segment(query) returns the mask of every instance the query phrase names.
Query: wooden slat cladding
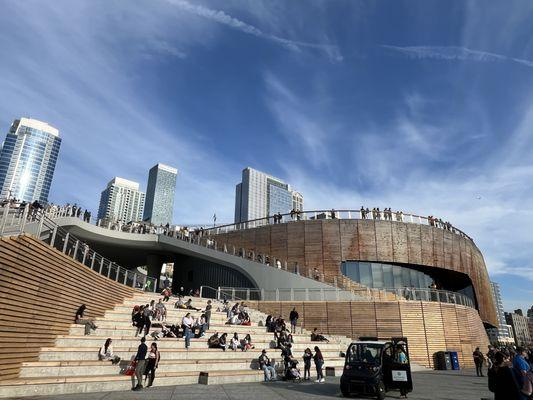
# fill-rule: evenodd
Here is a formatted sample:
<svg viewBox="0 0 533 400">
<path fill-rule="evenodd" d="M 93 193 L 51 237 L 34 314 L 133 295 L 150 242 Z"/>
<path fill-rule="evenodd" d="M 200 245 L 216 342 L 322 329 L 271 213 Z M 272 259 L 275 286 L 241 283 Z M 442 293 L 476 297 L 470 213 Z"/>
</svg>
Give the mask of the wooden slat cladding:
<svg viewBox="0 0 533 400">
<path fill-rule="evenodd" d="M 17 349 L 16 354 L 10 352 L 0 356 L 0 379 L 17 378 L 22 362 L 37 361 L 41 347 L 53 347 L 57 335 L 68 334 L 69 328 L 73 321 L 75 313 L 80 304 L 85 303 L 88 307 L 87 317 L 93 318 L 102 315 L 117 304 L 123 302 L 124 298 L 133 296 L 137 291 L 119 284 L 100 275 L 36 239 L 28 236 L 0 239 L 0 335 L 5 346 Z"/>
<path fill-rule="evenodd" d="M 270 225 L 242 231 L 217 235 L 217 241 L 238 247 L 245 243 L 260 253 L 286 256 L 289 271 L 294 270 L 294 266 L 297 262 L 301 272 L 306 275 L 316 267 L 324 276 L 326 282 L 331 283 L 341 278 L 340 266 L 343 261 L 375 261 L 418 265 L 422 267 L 447 269 L 466 274 L 471 278 L 478 303 L 480 315 L 483 321 L 496 325 L 497 321 L 496 312 L 491 293 L 489 278 L 482 255 L 473 242 L 454 233 L 430 226 L 393 221 L 375 220 L 317 220 L 297 221 L 276 225 Z"/>
<path fill-rule="evenodd" d="M 476 346 L 485 349 L 488 344 L 488 339 L 479 316 L 475 310 L 464 306 L 431 302 L 407 301 L 386 301 L 378 302 L 364 301 L 310 302 L 258 302 L 257 306 L 261 311 L 275 315 L 281 315 L 287 320 L 291 309 L 295 306 L 300 316 L 299 325 L 310 331 L 316 328 L 325 334 L 333 334 L 347 336 L 355 340 L 363 336 L 371 336 L 383 339 L 404 336 L 408 338 L 412 362 L 428 367 L 434 367 L 435 353 L 442 351 L 457 351 L 461 367 L 473 367 L 472 353 Z"/>
</svg>

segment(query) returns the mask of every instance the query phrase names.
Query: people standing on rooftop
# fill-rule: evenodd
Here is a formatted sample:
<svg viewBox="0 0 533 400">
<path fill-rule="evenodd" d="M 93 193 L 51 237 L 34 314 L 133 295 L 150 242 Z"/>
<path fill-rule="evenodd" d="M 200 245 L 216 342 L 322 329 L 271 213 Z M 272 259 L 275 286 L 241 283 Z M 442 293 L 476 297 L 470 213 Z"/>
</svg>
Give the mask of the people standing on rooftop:
<svg viewBox="0 0 533 400">
<path fill-rule="evenodd" d="M 144 374 L 146 379 L 148 379 L 148 383 L 147 387 L 151 387 L 155 379 L 155 371 L 158 367 L 160 359 L 160 353 L 157 346 L 157 343 L 153 342 L 151 345 L 150 351 L 148 354 L 148 359 L 146 364 L 146 368 Z"/>
<path fill-rule="evenodd" d="M 331 219 L 336 219 L 336 213 L 335 209 L 332 209 L 330 213 L 331 215 Z"/>
<path fill-rule="evenodd" d="M 142 381 L 146 365 L 146 356 L 148 349 L 145 343 L 146 339 L 143 337 L 140 339 L 141 343 L 138 347 L 138 349 L 134 360 L 137 364 L 135 370 L 135 376 L 137 379 L 137 385 L 135 385 L 135 379 L 133 376 L 132 379 L 133 386 L 132 390 L 139 390 L 143 388 Z"/>
<path fill-rule="evenodd" d="M 363 206 L 361 206 L 360 213 L 361 219 L 366 219 L 366 212 Z"/>
<path fill-rule="evenodd" d="M 76 324 L 85 325 L 85 335 L 89 335 L 91 330 L 91 329 L 96 331 L 97 327 L 92 320 L 86 319 L 84 318 L 84 314 L 86 310 L 86 305 L 82 304 L 78 309 L 75 316 L 75 322 Z"/>
</svg>

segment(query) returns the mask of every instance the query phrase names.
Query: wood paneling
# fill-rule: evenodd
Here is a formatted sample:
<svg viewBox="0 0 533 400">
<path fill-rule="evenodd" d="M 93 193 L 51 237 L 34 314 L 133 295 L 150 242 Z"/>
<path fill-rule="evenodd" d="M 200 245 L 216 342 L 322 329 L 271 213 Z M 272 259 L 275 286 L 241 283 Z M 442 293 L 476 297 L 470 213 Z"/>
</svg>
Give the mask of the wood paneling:
<svg viewBox="0 0 533 400">
<path fill-rule="evenodd" d="M 23 362 L 36 361 L 41 347 L 53 347 L 56 336 L 68 334 L 70 326 L 73 322 L 76 311 L 81 304 L 87 304 L 87 318 L 102 317 L 106 310 L 111 309 L 117 304 L 122 303 L 125 297 L 133 296 L 137 291 L 106 278 L 40 241 L 29 236 L 0 238 L 0 333 L 6 342 L 10 342 L 10 351 L 0 354 L 0 379 L 17 378 L 20 367 Z"/>
<path fill-rule="evenodd" d="M 408 252 L 407 229 L 407 225 L 403 223 L 395 222 L 392 225 L 393 251 L 393 259 L 392 261 L 400 263 L 408 263 Z"/>
<path fill-rule="evenodd" d="M 250 230 L 218 235 L 217 241 L 237 246 L 254 241 L 253 245 L 259 253 L 286 255 L 290 271 L 298 263 L 301 272 L 306 275 L 316 267 L 324 274 L 327 282 L 333 282 L 334 276 L 341 277 L 340 265 L 343 260 L 364 261 L 376 261 L 418 265 L 422 267 L 452 270 L 468 275 L 472 281 L 482 320 L 492 324 L 497 324 L 496 313 L 491 293 L 489 278 L 482 255 L 473 242 L 456 234 L 439 228 L 411 223 L 379 220 L 336 220 L 292 221 L 286 224 L 264 226 Z M 244 239 L 247 234 L 251 238 Z"/>
<path fill-rule="evenodd" d="M 473 361 L 471 355 L 475 347 L 486 348 L 488 340 L 478 313 L 473 309 L 458 305 L 415 301 L 383 301 L 379 302 L 363 301 L 316 302 L 309 302 L 258 302 L 258 308 L 262 311 L 276 316 L 281 314 L 286 320 L 292 307 L 296 307 L 300 317 L 298 324 L 308 330 L 312 330 L 316 327 L 325 334 L 333 334 L 347 336 L 355 340 L 362 336 L 378 337 L 382 339 L 406 336 L 409 343 L 411 361 L 427 367 L 434 367 L 434 353 L 441 351 L 458 351 L 461 367 L 473 367 Z"/>
<path fill-rule="evenodd" d="M 422 265 L 422 250 L 420 225 L 414 224 L 407 224 L 408 250 L 408 255 L 409 263 L 418 265 Z"/>
<path fill-rule="evenodd" d="M 373 220 L 357 220 L 358 227 L 359 241 L 359 248 L 360 258 L 364 260 L 377 261 L 376 239 L 375 224 Z"/>
<path fill-rule="evenodd" d="M 384 261 L 382 262 L 390 261 L 393 257 L 392 231 L 391 226 L 392 222 L 386 221 L 375 224 L 376 239 L 376 243 L 380 243 L 376 250 L 377 252 L 377 261 Z"/>
</svg>

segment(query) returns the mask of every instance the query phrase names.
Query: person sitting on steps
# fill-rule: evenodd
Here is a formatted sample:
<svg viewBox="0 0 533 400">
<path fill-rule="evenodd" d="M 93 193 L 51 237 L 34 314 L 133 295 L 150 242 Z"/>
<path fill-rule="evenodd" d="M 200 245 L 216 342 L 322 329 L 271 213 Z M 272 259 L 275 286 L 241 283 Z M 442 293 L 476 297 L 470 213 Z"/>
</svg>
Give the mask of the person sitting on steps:
<svg viewBox="0 0 533 400">
<path fill-rule="evenodd" d="M 113 348 L 111 344 L 113 339 L 109 338 L 105 341 L 105 344 L 100 348 L 99 352 L 99 356 L 98 356 L 100 361 L 110 361 L 113 363 L 111 364 L 116 364 L 120 362 L 121 358 L 113 354 Z"/>
<path fill-rule="evenodd" d="M 84 314 L 87 308 L 85 304 L 82 304 L 78 309 L 75 316 L 75 320 L 74 320 L 76 324 L 85 325 L 85 335 L 89 335 L 91 330 L 91 329 L 96 331 L 97 327 L 92 320 L 86 319 L 84 318 Z"/>
</svg>

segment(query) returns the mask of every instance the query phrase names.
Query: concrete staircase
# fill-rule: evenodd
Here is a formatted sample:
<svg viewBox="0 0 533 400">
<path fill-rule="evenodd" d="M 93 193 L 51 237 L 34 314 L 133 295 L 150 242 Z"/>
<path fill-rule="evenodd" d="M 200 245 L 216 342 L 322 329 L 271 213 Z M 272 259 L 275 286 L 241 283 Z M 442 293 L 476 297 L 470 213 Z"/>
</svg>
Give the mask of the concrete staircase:
<svg viewBox="0 0 533 400">
<path fill-rule="evenodd" d="M 126 300 L 120 305 L 105 313 L 104 317 L 95 320 L 98 329 L 89 336 L 83 336 L 84 327 L 72 324 L 68 335 L 57 336 L 54 347 L 45 347 L 40 350 L 39 361 L 23 363 L 18 379 L 0 381 L 0 397 L 10 397 L 127 390 L 132 387 L 132 378 L 122 374 L 136 352 L 140 338 L 135 337 L 136 328 L 131 325 L 131 311 L 134 305 L 147 304 L 153 299 L 157 301 L 162 296 L 142 293 Z M 190 349 L 185 349 L 183 338 L 164 338 L 157 341 L 161 354 L 161 361 L 156 373 L 155 386 L 178 385 L 199 383 L 200 373 L 208 373 L 208 384 L 218 384 L 263 381 L 263 372 L 257 369 L 257 359 L 263 347 L 268 350 L 269 357 L 281 366 L 281 351 L 271 347 L 275 346 L 273 334 L 266 332 L 266 328 L 257 323 L 266 319 L 266 315 L 256 310 L 249 309 L 252 326 L 235 326 L 225 325 L 226 313 L 214 311 L 222 304 L 213 300 L 213 311 L 210 327 L 204 338 L 192 339 Z M 294 336 L 293 353 L 300 361 L 299 366 L 303 374 L 303 364 L 301 357 L 305 348 L 319 345 L 325 359 L 325 367 L 335 367 L 337 374 L 341 373 L 344 361 L 338 354 L 347 348 L 350 338 L 330 336 L 330 343 L 310 342 L 310 332 L 300 330 Z M 215 332 L 227 332 L 229 338 L 237 331 L 240 338 L 249 333 L 256 348 L 246 352 L 214 349 L 207 349 L 207 338 Z M 108 361 L 98 361 L 98 351 L 107 338 L 112 338 L 114 351 L 123 360 L 117 365 L 113 365 Z M 173 297 L 167 304 L 167 324 L 179 324 L 187 311 L 175 309 Z M 204 309 L 208 299 L 193 298 L 193 306 Z M 193 316 L 198 317 L 202 312 L 191 312 Z M 147 346 L 154 340 L 147 337 Z M 160 330 L 152 325 L 151 331 Z M 314 366 L 311 370 L 313 376 Z"/>
</svg>

